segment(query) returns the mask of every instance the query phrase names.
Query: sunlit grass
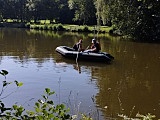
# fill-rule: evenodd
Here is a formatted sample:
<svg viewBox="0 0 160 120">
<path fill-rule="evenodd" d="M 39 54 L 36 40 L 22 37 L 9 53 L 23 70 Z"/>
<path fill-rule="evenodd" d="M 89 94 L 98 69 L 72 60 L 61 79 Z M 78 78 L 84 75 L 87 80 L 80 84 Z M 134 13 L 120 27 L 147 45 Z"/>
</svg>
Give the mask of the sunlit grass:
<svg viewBox="0 0 160 120">
<path fill-rule="evenodd" d="M 65 31 L 78 32 L 90 32 L 94 33 L 92 32 L 98 33 L 96 32 L 103 33 L 108 33 L 112 28 L 113 27 L 103 26 L 94 26 L 80 25 L 76 25 L 60 24 L 49 24 L 49 20 L 46 25 L 46 21 L 41 21 L 40 24 L 35 24 L 29 23 L 28 26 L 29 24 L 29 28 L 34 29 L 49 30 L 59 31 L 61 30 Z"/>
<path fill-rule="evenodd" d="M 27 24 L 26 22 L 26 27 L 32 29 L 44 30 L 59 31 L 64 31 L 77 32 L 81 32 L 96 33 L 108 33 L 112 28 L 113 27 L 104 26 L 100 26 L 94 25 L 90 26 L 84 25 L 73 25 L 67 24 L 55 23 L 55 20 L 40 20 L 34 21 L 36 20 L 30 20 Z M 3 19 L 3 22 L 9 22 L 7 23 L 17 22 L 21 23 L 21 20 L 15 19 Z"/>
</svg>

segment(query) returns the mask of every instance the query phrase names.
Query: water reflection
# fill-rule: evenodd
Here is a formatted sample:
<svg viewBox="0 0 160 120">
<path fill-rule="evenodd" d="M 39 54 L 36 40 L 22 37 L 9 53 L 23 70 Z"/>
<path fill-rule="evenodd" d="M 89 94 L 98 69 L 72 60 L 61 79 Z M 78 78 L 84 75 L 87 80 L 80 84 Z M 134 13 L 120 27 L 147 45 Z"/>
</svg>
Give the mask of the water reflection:
<svg viewBox="0 0 160 120">
<path fill-rule="evenodd" d="M 105 117 L 108 118 L 112 117 L 116 119 L 118 114 L 124 114 L 134 118 L 137 112 L 144 114 L 151 113 L 156 115 L 160 119 L 160 93 L 159 95 L 160 87 L 160 77 L 159 73 L 160 63 L 160 44 L 137 43 L 133 42 L 125 41 L 119 38 L 106 35 L 102 35 L 98 36 L 103 51 L 111 53 L 115 58 L 114 62 L 112 64 L 108 65 L 101 63 L 85 62 L 79 61 L 77 65 L 75 60 L 71 60 L 65 59 L 55 52 L 55 48 L 61 45 L 72 46 L 79 38 L 83 38 L 84 47 L 86 47 L 90 44 L 93 34 L 65 33 L 58 32 L 40 31 L 17 29 L 1 29 L 0 34 L 0 62 L 1 68 L 8 68 L 15 71 L 14 72 L 18 75 L 11 78 L 23 79 L 26 84 L 36 83 L 37 85 L 33 87 L 33 85 L 26 87 L 27 91 L 36 91 L 45 85 L 49 87 L 53 87 L 58 90 L 57 85 L 53 78 L 59 79 L 60 75 L 63 85 L 63 98 L 65 102 L 68 97 L 67 94 L 72 90 L 78 90 L 81 94 L 79 100 L 85 101 L 82 106 L 84 107 L 82 111 L 85 111 L 89 104 L 93 104 L 92 98 L 93 99 L 98 109 L 102 110 Z M 47 80 L 45 84 L 43 79 Z M 16 73 L 21 72 L 21 75 Z M 23 93 L 29 96 L 28 93 Z"/>
<path fill-rule="evenodd" d="M 160 46 L 155 44 L 146 44 L 127 42 L 119 42 L 116 47 L 117 51 L 115 54 L 117 61 L 115 61 L 113 65 L 109 69 L 105 68 L 104 69 L 102 68 L 97 76 L 98 76 L 98 85 L 100 85 L 100 91 L 98 95 L 97 96 L 97 103 L 100 103 L 101 109 L 108 105 L 107 109 L 102 109 L 110 116 L 115 116 L 119 113 L 128 115 L 129 116 L 135 116 L 137 112 L 139 112 L 143 114 L 148 114 L 146 113 L 150 112 L 154 114 L 158 117 L 159 117 L 160 106 L 159 105 L 160 96 L 157 94 L 160 89 L 160 87 L 158 83 L 160 79 L 160 77 L 158 73 L 157 66 L 160 66 L 159 55 L 160 52 L 159 49 Z M 104 78 L 104 74 L 105 76 L 107 78 Z"/>
</svg>

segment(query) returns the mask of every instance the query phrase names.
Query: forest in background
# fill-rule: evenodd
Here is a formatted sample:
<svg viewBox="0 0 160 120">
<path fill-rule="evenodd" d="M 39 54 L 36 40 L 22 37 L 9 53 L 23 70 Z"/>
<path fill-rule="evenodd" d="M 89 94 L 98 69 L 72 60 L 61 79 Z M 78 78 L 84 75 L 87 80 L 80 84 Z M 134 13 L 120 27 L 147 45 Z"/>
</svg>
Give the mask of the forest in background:
<svg viewBox="0 0 160 120">
<path fill-rule="evenodd" d="M 0 0 L 0 20 L 9 19 L 14 19 L 21 20 L 21 22 L 27 22 L 33 20 L 35 21 L 40 20 L 49 20 L 55 23 L 68 24 L 85 25 L 112 26 L 114 30 L 120 30 L 123 34 L 142 41 L 155 41 L 159 42 L 160 40 L 160 0 Z"/>
</svg>

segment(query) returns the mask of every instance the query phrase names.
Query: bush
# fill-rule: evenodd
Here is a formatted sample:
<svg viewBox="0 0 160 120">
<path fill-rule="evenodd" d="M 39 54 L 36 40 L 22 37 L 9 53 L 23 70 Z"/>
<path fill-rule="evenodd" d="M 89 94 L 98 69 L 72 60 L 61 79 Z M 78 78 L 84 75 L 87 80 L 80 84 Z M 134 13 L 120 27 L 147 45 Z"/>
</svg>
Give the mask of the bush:
<svg viewBox="0 0 160 120">
<path fill-rule="evenodd" d="M 53 101 L 48 98 L 56 92 L 50 91 L 50 89 L 48 88 L 45 89 L 45 94 L 41 96 L 44 98 L 37 100 L 39 101 L 35 102 L 34 111 L 26 111 L 23 106 L 19 106 L 15 104 L 11 107 L 10 108 L 6 108 L 4 103 L 2 101 L 0 97 L 0 120 L 8 119 L 9 120 L 20 120 L 18 119 L 27 120 L 60 120 L 64 120 L 71 119 L 71 116 L 68 114 L 69 110 L 68 108 L 67 110 L 64 104 L 61 104 L 55 105 Z M 2 95 L 4 91 L 11 83 L 6 81 L 6 75 L 9 73 L 5 70 L 1 70 L 3 71 L 0 71 L 0 74 L 4 76 L 5 78 L 4 82 L 3 80 L 2 90 L 0 96 Z M 19 87 L 23 85 L 23 83 L 16 81 L 13 82 Z"/>
<path fill-rule="evenodd" d="M 57 27 L 57 31 L 63 31 L 64 29 L 64 28 L 62 24 L 58 24 Z"/>
<path fill-rule="evenodd" d="M 84 32 L 89 32 L 89 30 L 87 26 L 86 25 L 83 29 Z"/>
</svg>

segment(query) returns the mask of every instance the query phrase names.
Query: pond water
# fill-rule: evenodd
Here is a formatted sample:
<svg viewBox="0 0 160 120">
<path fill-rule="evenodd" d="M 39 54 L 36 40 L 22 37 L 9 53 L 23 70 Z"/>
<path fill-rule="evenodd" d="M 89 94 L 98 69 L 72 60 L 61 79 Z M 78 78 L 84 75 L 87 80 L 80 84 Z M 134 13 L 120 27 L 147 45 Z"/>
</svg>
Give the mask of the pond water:
<svg viewBox="0 0 160 120">
<path fill-rule="evenodd" d="M 40 31 L 21 29 L 16 29 L 2 28 L 0 31 L 0 70 L 4 69 L 9 72 L 6 79 L 8 81 L 12 81 L 16 80 L 24 83 L 24 85 L 17 90 L 14 84 L 11 84 L 5 91 L 0 98 L 5 102 L 8 107 L 15 103 L 23 106 L 28 109 L 33 109 L 34 102 L 41 98 L 45 88 L 49 88 L 57 93 L 52 96 L 55 103 L 65 103 L 67 107 L 71 107 L 71 114 L 76 114 L 80 112 L 90 114 L 94 119 L 119 118 L 117 114 L 123 114 L 131 117 L 135 117 L 137 113 L 145 115 L 149 113 L 156 115 L 156 118 L 160 118 L 160 75 L 159 69 L 160 67 L 160 44 L 138 43 L 127 40 L 123 40 L 122 38 L 110 36 L 108 34 L 96 35 L 96 37 L 101 43 L 102 51 L 108 52 L 116 58 L 111 64 L 95 63 L 90 61 L 86 62 L 78 62 L 79 66 L 77 67 L 76 61 L 65 59 L 55 52 L 55 47 L 62 45 L 71 46 L 81 38 L 85 41 L 82 42 L 85 49 L 91 42 L 91 40 L 95 35 L 91 34 L 62 32 Z M 12 92 L 14 93 L 5 98 L 5 96 Z M 3 76 L 0 76 L 1 81 L 5 79 Z"/>
</svg>

